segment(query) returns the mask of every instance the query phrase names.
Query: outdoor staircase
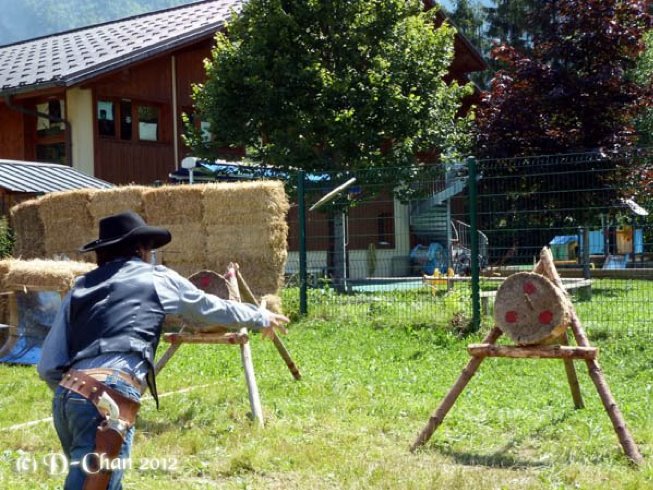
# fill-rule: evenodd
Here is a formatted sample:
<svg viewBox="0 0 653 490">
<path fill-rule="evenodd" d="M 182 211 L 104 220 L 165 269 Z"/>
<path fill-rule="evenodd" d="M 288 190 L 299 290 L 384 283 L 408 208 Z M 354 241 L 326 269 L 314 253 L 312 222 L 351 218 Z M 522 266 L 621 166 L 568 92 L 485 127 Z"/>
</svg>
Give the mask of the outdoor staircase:
<svg viewBox="0 0 653 490">
<path fill-rule="evenodd" d="M 440 186 L 434 186 L 433 193 L 428 197 L 415 203 L 411 206 L 410 221 L 411 229 L 415 236 L 424 244 L 438 242 L 446 247 L 447 239 L 451 237 L 451 244 L 454 257 L 459 254 L 466 254 L 469 258 L 471 251 L 471 229 L 469 225 L 455 218 L 448 222 L 447 209 L 447 200 L 463 192 L 467 184 L 467 177 L 446 178 L 446 185 L 443 181 Z M 488 250 L 488 240 L 485 234 L 478 231 L 479 254 L 481 258 L 487 256 Z M 451 226 L 451 233 L 448 238 L 447 226 Z"/>
<path fill-rule="evenodd" d="M 434 205 L 427 208 L 420 208 L 411 213 L 411 229 L 417 238 L 424 243 L 437 242 L 446 243 L 447 239 L 447 213 L 446 204 Z"/>
</svg>

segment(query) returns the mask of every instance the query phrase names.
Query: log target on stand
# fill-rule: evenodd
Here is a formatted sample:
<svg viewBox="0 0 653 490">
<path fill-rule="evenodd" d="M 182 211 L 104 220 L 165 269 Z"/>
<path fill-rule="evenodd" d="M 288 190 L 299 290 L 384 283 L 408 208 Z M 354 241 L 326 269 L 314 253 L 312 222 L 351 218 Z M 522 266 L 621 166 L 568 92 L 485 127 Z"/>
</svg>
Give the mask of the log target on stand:
<svg viewBox="0 0 653 490">
<path fill-rule="evenodd" d="M 494 313 L 495 324 L 518 345 L 528 345 L 541 344 L 559 338 L 566 330 L 569 324 L 569 303 L 564 292 L 560 290 L 550 281 L 546 277 L 535 273 L 524 272 L 514 274 L 506 279 L 498 290 L 496 295 Z"/>
<path fill-rule="evenodd" d="M 582 360 L 587 364 L 588 371 L 625 453 L 633 464 L 642 464 L 643 458 L 627 427 L 624 419 L 610 390 L 597 360 L 598 349 L 591 346 L 573 305 L 566 295 L 563 284 L 553 262 L 553 257 L 549 248 L 544 248 L 532 273 L 517 273 L 507 278 L 496 295 L 494 317 L 496 324 L 484 338 L 483 343 L 468 345 L 468 353 L 472 357 L 411 446 L 412 452 L 427 442 L 441 423 L 486 357 L 563 359 L 575 407 L 582 409 L 583 405 L 573 360 Z M 504 332 L 518 345 L 510 346 L 495 344 Z M 567 327 L 572 330 L 577 346 L 568 345 Z"/>
</svg>

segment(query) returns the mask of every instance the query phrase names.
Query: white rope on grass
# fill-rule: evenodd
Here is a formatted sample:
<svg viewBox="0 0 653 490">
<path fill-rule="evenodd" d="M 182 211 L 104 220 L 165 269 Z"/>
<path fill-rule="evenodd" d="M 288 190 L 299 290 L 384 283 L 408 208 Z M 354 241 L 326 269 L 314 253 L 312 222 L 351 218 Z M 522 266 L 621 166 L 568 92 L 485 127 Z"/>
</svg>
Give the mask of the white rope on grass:
<svg viewBox="0 0 653 490">
<path fill-rule="evenodd" d="M 12 425 L 4 428 L 0 428 L 0 432 L 8 432 L 18 430 L 24 428 L 30 427 L 41 423 L 50 422 L 53 420 L 51 416 L 46 418 L 26 422 Z M 164 398 L 170 396 L 184 393 L 200 388 L 205 388 L 219 384 L 217 383 L 212 383 L 184 388 L 176 391 L 159 394 L 159 398 Z M 142 397 L 142 400 L 152 399 L 151 394 L 146 396 Z"/>
</svg>

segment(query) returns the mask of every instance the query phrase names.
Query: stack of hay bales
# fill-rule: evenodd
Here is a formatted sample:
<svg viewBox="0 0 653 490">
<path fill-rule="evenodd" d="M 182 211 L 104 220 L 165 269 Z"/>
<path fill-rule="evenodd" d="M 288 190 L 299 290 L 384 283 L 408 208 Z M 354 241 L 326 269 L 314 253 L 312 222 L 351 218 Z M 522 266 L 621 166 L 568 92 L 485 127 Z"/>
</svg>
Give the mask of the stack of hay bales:
<svg viewBox="0 0 653 490">
<path fill-rule="evenodd" d="M 95 191 L 88 189 L 82 189 L 51 193 L 40 198 L 39 215 L 44 227 L 44 239 L 45 257 L 54 258 L 60 258 L 65 257 L 72 260 L 93 260 L 93 257 L 79 253 L 78 249 L 80 245 L 96 238 L 97 231 L 94 227 L 93 220 L 88 209 L 90 198 Z"/>
<path fill-rule="evenodd" d="M 173 237 L 173 241 L 161 250 L 160 261 L 186 277 L 205 268 L 223 274 L 229 262 L 237 262 L 254 295 L 276 294 L 282 285 L 287 252 L 286 242 L 288 230 L 286 216 L 289 206 L 282 182 L 273 181 L 242 182 L 158 187 L 126 186 L 103 190 L 79 190 L 55 193 L 23 203 L 12 208 L 12 224 L 16 235 L 15 258 L 50 258 L 62 256 L 75 260 L 95 261 L 94 253 L 80 254 L 76 251 L 80 246 L 97 238 L 99 218 L 129 210 L 140 213 L 149 224 L 169 228 Z"/>
<path fill-rule="evenodd" d="M 140 186 L 131 185 L 127 186 L 120 186 L 108 189 L 99 190 L 91 194 L 88 206 L 88 210 L 92 218 L 94 238 L 97 238 L 98 223 L 101 218 L 111 215 L 129 211 L 133 211 L 143 216 L 143 194 L 151 188 L 144 186 Z"/>
<path fill-rule="evenodd" d="M 44 239 L 45 233 L 43 222 L 39 215 L 40 199 L 31 199 L 12 207 L 10 211 L 12 225 L 15 239 L 13 256 L 25 259 L 31 259 L 46 256 Z"/>
<path fill-rule="evenodd" d="M 186 277 L 199 270 L 198 267 L 206 264 L 207 251 L 205 238 L 206 234 L 202 224 L 203 208 L 202 197 L 205 189 L 204 185 L 182 186 L 166 186 L 150 189 L 143 193 L 144 216 L 149 225 L 165 227 L 171 232 L 172 240 L 163 250 L 161 256 L 161 262 L 174 269 L 182 275 Z"/>
<path fill-rule="evenodd" d="M 211 269 L 223 274 L 229 262 L 237 262 L 253 293 L 259 297 L 267 293 L 276 293 L 282 285 L 284 268 L 287 257 L 287 246 L 286 242 L 288 230 L 286 215 L 289 205 L 282 183 L 271 181 L 258 181 L 245 183 L 207 184 L 203 194 L 204 212 L 203 222 L 206 235 L 207 263 Z"/>
</svg>

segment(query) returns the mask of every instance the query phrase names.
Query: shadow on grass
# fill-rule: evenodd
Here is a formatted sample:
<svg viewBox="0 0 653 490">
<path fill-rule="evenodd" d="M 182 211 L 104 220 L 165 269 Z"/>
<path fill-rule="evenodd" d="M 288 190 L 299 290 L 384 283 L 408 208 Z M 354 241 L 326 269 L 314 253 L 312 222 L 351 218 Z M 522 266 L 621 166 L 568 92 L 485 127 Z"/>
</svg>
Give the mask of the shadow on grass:
<svg viewBox="0 0 653 490">
<path fill-rule="evenodd" d="M 542 468 L 547 466 L 543 463 L 519 458 L 505 453 L 503 449 L 491 454 L 482 454 L 456 451 L 447 449 L 440 451 L 445 455 L 450 457 L 458 464 L 470 466 L 482 466 L 496 468 L 526 469 L 531 468 Z"/>
<path fill-rule="evenodd" d="M 510 454 L 511 450 L 520 446 L 522 442 L 528 438 L 538 438 L 553 427 L 566 421 L 574 411 L 567 411 L 548 421 L 543 423 L 539 426 L 528 432 L 513 438 L 505 444 L 499 449 L 489 454 L 484 454 L 465 451 L 460 451 L 454 450 L 448 447 L 442 447 L 437 448 L 438 451 L 454 460 L 457 464 L 472 466 L 482 466 L 496 468 L 526 469 L 531 468 L 544 468 L 551 464 L 540 461 L 535 461 L 524 458 L 517 455 Z"/>
</svg>

